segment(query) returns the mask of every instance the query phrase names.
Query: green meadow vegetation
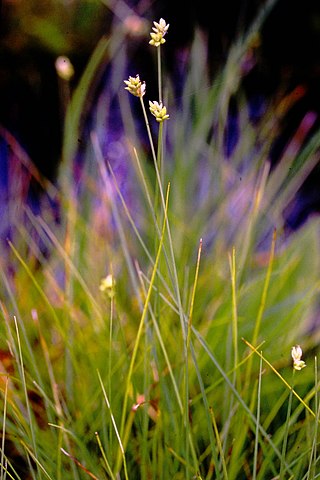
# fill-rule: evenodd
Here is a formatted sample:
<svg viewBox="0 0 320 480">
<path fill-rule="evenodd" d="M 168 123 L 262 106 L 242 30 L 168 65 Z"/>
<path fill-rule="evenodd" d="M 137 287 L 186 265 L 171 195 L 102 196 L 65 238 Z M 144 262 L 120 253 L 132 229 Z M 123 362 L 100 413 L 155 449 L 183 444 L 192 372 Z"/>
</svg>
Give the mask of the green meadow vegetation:
<svg viewBox="0 0 320 480">
<path fill-rule="evenodd" d="M 265 111 L 254 123 L 250 118 L 250 104 L 241 86 L 246 66 L 271 2 L 233 45 L 223 68 L 211 80 L 207 65 L 207 44 L 199 31 L 195 36 L 185 69 L 185 78 L 177 99 L 177 87 L 166 73 L 166 45 L 175 26 L 161 20 L 150 26 L 152 52 L 157 73 L 155 81 L 158 98 L 149 98 L 150 84 L 143 84 L 144 72 L 126 72 L 128 35 L 120 28 L 99 42 L 66 108 L 64 145 L 59 187 L 47 185 L 49 193 L 60 195 L 64 223 L 57 229 L 45 214 L 36 216 L 26 207 L 25 215 L 50 253 L 46 257 L 29 231 L 19 224 L 19 235 L 10 244 L 9 260 L 14 272 L 1 268 L 0 382 L 1 406 L 0 480 L 170 479 L 237 480 L 289 479 L 308 480 L 319 478 L 319 388 L 317 352 L 319 337 L 316 321 L 319 291 L 319 219 L 313 218 L 289 237 L 284 230 L 284 211 L 318 161 L 320 131 L 308 135 L 311 127 L 302 123 L 283 151 L 278 163 L 271 169 L 269 151 L 279 134 L 281 122 L 294 102 L 294 95 L 287 91 L 266 103 Z M 124 160 L 129 173 L 125 193 L 111 159 L 104 155 L 103 143 L 109 141 L 101 117 L 111 115 L 115 104 L 123 126 Z M 109 65 L 112 71 L 109 85 L 100 96 L 97 112 L 86 140 L 80 186 L 74 184 L 74 161 L 86 107 L 97 80 Z M 228 126 L 228 108 L 231 98 L 238 105 L 238 141 L 228 157 L 225 153 L 225 133 Z"/>
</svg>

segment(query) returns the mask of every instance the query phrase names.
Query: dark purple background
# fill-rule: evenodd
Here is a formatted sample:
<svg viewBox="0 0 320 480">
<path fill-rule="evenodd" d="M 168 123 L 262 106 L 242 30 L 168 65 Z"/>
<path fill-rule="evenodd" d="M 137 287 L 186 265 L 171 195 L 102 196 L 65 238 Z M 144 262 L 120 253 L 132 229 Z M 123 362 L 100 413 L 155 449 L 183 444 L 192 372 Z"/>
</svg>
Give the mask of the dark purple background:
<svg viewBox="0 0 320 480">
<path fill-rule="evenodd" d="M 14 33 L 15 24 L 8 4 L 3 1 L 1 14 L 0 75 L 0 124 L 11 132 L 43 174 L 54 180 L 60 158 L 62 139 L 61 112 L 59 108 L 58 87 L 54 65 L 55 53 L 34 42 L 26 42 L 21 49 L 11 48 L 8 40 Z M 320 112 L 320 2 L 308 0 L 279 0 L 263 27 L 261 46 L 257 64 L 244 83 L 253 107 L 262 98 L 268 99 L 274 95 L 280 87 L 288 92 L 297 86 L 302 86 L 306 93 L 288 114 L 278 141 L 272 150 L 275 163 L 288 137 L 292 134 L 307 111 Z M 163 17 L 171 24 L 170 39 L 166 46 L 166 53 L 171 71 L 175 73 L 175 54 L 178 49 L 191 43 L 195 27 L 199 26 L 208 34 L 210 67 L 213 74 L 223 65 L 233 40 L 250 22 L 263 2 L 256 0 L 226 0 L 222 2 L 196 1 L 175 2 L 158 0 L 144 13 L 149 21 Z M 112 14 L 107 8 L 102 8 L 102 17 L 92 23 L 90 35 L 86 34 L 85 40 L 78 39 L 78 44 L 71 45 L 69 53 L 78 74 L 73 81 L 75 85 L 101 33 L 111 26 Z M 298 195 L 299 200 L 287 223 L 293 228 L 300 225 L 310 212 L 318 211 L 320 203 L 319 182 L 319 168 L 317 167 Z M 8 151 L 4 148 L 2 143 L 0 165 L 1 184 L 5 183 L 7 172 Z M 148 60 L 144 63 L 144 56 L 140 55 L 132 61 L 140 64 L 144 71 L 149 68 Z M 141 2 L 130 2 L 130 6 L 138 12 L 142 11 Z M 234 136 L 229 147 L 237 140 Z M 232 115 L 229 123 L 232 131 Z"/>
</svg>

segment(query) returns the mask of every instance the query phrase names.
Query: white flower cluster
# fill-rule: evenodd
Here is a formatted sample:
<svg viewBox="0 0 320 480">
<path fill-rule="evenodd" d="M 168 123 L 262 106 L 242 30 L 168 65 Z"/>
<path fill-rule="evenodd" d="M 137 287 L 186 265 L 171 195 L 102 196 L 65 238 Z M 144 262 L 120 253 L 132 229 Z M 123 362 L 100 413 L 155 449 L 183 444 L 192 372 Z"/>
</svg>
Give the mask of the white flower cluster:
<svg viewBox="0 0 320 480">
<path fill-rule="evenodd" d="M 293 367 L 294 369 L 299 371 L 307 365 L 305 363 L 302 359 L 301 361 L 302 354 L 302 350 L 300 346 L 301 345 L 297 345 L 293 347 L 292 346 L 291 354 L 293 361 Z"/>
<path fill-rule="evenodd" d="M 158 47 L 166 41 L 164 38 L 168 30 L 170 24 L 166 24 L 165 20 L 162 17 L 159 21 L 159 23 L 154 21 L 154 27 L 152 27 L 153 32 L 150 33 L 151 39 L 148 44 L 154 45 L 152 46 Z"/>
</svg>

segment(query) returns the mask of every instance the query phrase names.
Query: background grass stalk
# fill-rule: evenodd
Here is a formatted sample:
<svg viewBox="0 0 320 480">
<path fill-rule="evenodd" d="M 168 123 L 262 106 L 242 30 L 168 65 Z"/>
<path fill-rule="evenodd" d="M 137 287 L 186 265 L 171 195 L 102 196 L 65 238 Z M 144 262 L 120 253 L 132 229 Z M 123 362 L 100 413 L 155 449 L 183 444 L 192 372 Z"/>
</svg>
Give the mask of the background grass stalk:
<svg viewBox="0 0 320 480">
<path fill-rule="evenodd" d="M 223 476 L 224 480 L 228 480 L 228 475 L 226 462 L 220 435 L 216 421 L 213 409 L 214 408 L 210 407 L 210 414 L 214 432 L 216 439 L 218 450 L 220 457 L 222 466 Z M 216 470 L 218 470 L 218 465 L 216 465 Z M 220 477 L 220 472 L 219 474 L 219 479 Z"/>
<path fill-rule="evenodd" d="M 195 370 L 196 370 L 197 378 L 202 395 L 202 401 L 205 409 L 204 413 L 206 418 L 206 426 L 208 430 L 210 442 L 210 449 L 212 457 L 209 468 L 212 468 L 212 475 L 214 469 L 215 471 L 216 479 L 219 480 L 222 478 L 220 468 L 218 456 L 219 452 L 219 445 L 216 449 L 216 444 L 214 436 L 214 432 L 212 431 L 212 427 L 211 414 L 207 396 L 206 393 L 205 388 L 201 374 L 200 369 L 196 356 L 192 341 L 191 341 L 189 346 Z M 209 479 L 210 471 L 207 477 Z M 191 407 L 193 404 L 191 401 Z"/>
<path fill-rule="evenodd" d="M 261 410 L 261 396 L 262 374 L 262 359 L 260 356 L 259 371 L 258 383 L 257 400 L 257 407 L 256 420 L 255 439 L 254 446 L 253 465 L 253 469 L 252 480 L 256 480 L 258 471 L 258 462 L 259 440 L 259 429 Z"/>
<path fill-rule="evenodd" d="M 113 349 L 112 347 L 113 343 L 113 330 L 114 308 L 114 297 L 113 295 L 110 299 L 110 310 L 109 319 L 110 317 L 109 324 L 109 339 L 108 362 L 108 397 L 111 405 L 112 403 L 112 371 Z M 109 437 L 109 441 L 110 449 L 112 449 L 112 434 L 111 427 L 110 425 Z M 113 272 L 112 274 L 111 272 L 112 277 L 113 279 Z M 112 268 L 111 271 L 112 272 Z"/>
<path fill-rule="evenodd" d="M 190 439 L 189 422 L 189 369 L 188 353 L 190 344 L 191 329 L 193 309 L 196 289 L 199 271 L 200 261 L 202 246 L 202 240 L 201 238 L 199 246 L 196 267 L 195 278 L 192 291 L 188 319 L 188 327 L 185 346 L 186 353 L 185 372 L 185 416 L 186 434 L 185 438 L 186 466 L 186 478 L 189 479 L 190 477 L 190 473 L 188 468 L 189 460 L 189 443 Z M 193 459 L 195 463 L 196 469 L 198 468 L 198 462 L 194 450 L 193 451 Z"/>
<path fill-rule="evenodd" d="M 318 433 L 319 429 L 320 409 L 319 399 L 318 392 L 319 387 L 318 380 L 318 366 L 317 357 L 315 357 L 314 362 L 314 366 L 315 388 L 315 396 L 314 400 L 316 417 L 315 416 L 313 438 L 307 475 L 305 480 L 310 480 L 314 478 L 316 474 L 317 456 Z"/>
<path fill-rule="evenodd" d="M 5 380 L 4 402 L 3 408 L 2 419 L 3 424 L 2 427 L 1 451 L 1 474 L 0 479 L 3 480 L 3 475 L 5 471 L 6 467 L 5 466 L 5 444 L 6 426 L 7 406 L 8 386 L 9 379 L 8 376 Z"/>
<path fill-rule="evenodd" d="M 269 257 L 268 265 L 265 279 L 258 312 L 255 323 L 251 343 L 252 345 L 256 345 L 258 338 L 261 326 L 261 324 L 266 305 L 267 294 L 268 292 L 273 266 L 275 252 L 276 238 L 276 231 L 274 228 L 272 239 L 271 247 Z M 245 378 L 245 389 L 247 390 L 248 385 L 250 381 L 252 366 L 253 357 L 252 356 L 248 359 Z"/>
<path fill-rule="evenodd" d="M 30 431 L 31 437 L 31 442 L 33 450 L 33 454 L 35 458 L 38 458 L 38 454 L 35 434 L 34 427 L 34 421 L 32 417 L 31 409 L 29 401 L 28 392 L 25 375 L 23 358 L 22 353 L 22 349 L 20 339 L 19 329 L 18 326 L 17 319 L 14 315 L 14 321 L 16 333 L 18 350 L 19 358 L 19 367 L 25 399 L 27 411 L 28 419 L 28 423 Z M 40 480 L 42 479 L 41 469 L 38 468 L 38 475 Z M 31 472 L 34 477 L 35 474 L 32 468 Z M 37 467 L 39 467 L 39 463 L 36 463 Z M 28 450 L 30 454 L 30 450 L 28 449 Z"/>
<path fill-rule="evenodd" d="M 201 256 L 202 250 L 202 237 L 199 242 L 198 252 L 196 266 L 195 277 L 192 290 L 190 303 L 188 319 L 188 323 L 187 342 L 187 349 L 189 349 L 191 334 L 192 319 L 194 306 L 196 290 L 198 282 L 200 263 Z"/>
<path fill-rule="evenodd" d="M 26 271 L 28 275 L 38 291 L 41 297 L 47 305 L 48 309 L 51 313 L 54 320 L 61 333 L 63 332 L 60 320 L 55 311 L 47 296 L 43 290 L 43 289 L 39 284 L 31 270 L 27 264 L 16 249 L 11 242 L 8 242 L 14 254 L 17 258 Z"/>
<path fill-rule="evenodd" d="M 290 423 L 290 418 L 292 405 L 293 391 L 294 386 L 295 370 L 294 371 L 293 369 L 291 386 L 289 394 L 286 419 L 284 426 L 284 429 L 283 442 L 281 454 L 281 460 L 279 478 L 280 480 L 284 480 L 285 476 L 285 459 L 286 457 L 288 440 Z"/>
<path fill-rule="evenodd" d="M 117 439 L 118 441 L 121 454 L 122 462 L 124 470 L 124 475 L 126 480 L 129 480 L 128 476 L 126 459 L 125 455 L 125 451 L 122 444 L 121 435 L 120 435 L 112 412 L 110 403 L 100 375 L 99 371 L 97 372 L 99 380 L 103 393 L 105 401 L 110 413 L 111 419 Z"/>
<path fill-rule="evenodd" d="M 99 435 L 97 431 L 96 433 L 96 438 L 104 463 L 109 476 L 110 476 L 111 480 L 116 480 L 116 478 L 113 474 L 111 467 L 108 460 L 104 449 Z"/>
<path fill-rule="evenodd" d="M 254 345 L 257 343 L 258 337 L 260 330 L 262 320 L 266 304 L 267 295 L 269 287 L 272 272 L 275 253 L 276 237 L 277 234 L 276 229 L 274 229 L 272 239 L 267 271 L 260 302 L 259 309 L 255 324 L 251 343 Z M 249 361 L 248 363 L 248 369 L 249 367 Z"/>
<path fill-rule="evenodd" d="M 74 261 L 75 259 L 70 258 L 69 252 L 65 251 L 65 244 L 60 243 L 58 238 L 50 228 L 43 218 L 39 217 L 36 218 L 29 209 L 27 213 L 34 226 L 37 227 L 37 231 L 43 230 L 45 234 L 50 240 L 55 250 L 63 260 L 65 264 L 68 264 L 68 268 L 72 274 L 73 280 L 77 280 L 81 286 L 86 296 L 90 301 L 100 325 L 101 327 L 103 323 L 102 313 L 97 301 L 93 294 Z M 26 269 L 32 280 L 35 281 L 35 276 L 33 275 L 31 270 L 18 253 L 12 244 L 14 252 Z M 51 308 L 53 308 L 48 298 L 47 300 Z"/>
<path fill-rule="evenodd" d="M 123 224 L 119 210 L 116 202 L 110 199 L 110 204 L 117 228 L 117 231 L 119 236 L 123 254 L 124 256 L 132 284 L 133 287 L 136 294 L 139 305 L 142 308 L 140 296 L 137 288 L 136 275 L 134 267 L 130 253 L 129 248 L 124 229 Z M 105 165 L 98 138 L 95 132 L 91 132 L 91 139 L 95 154 L 95 157 L 99 167 L 100 173 L 102 177 L 106 192 L 108 193 L 112 191 L 112 185 L 110 181 L 107 169 Z"/>
<path fill-rule="evenodd" d="M 238 347 L 238 324 L 237 301 L 237 296 L 236 287 L 237 283 L 236 270 L 236 256 L 235 247 L 232 250 L 232 255 L 229 255 L 229 263 L 231 276 L 232 298 L 232 330 L 233 346 L 234 368 L 234 383 L 237 387 L 240 392 L 240 375 L 237 374 L 237 369 L 239 360 Z"/>
<path fill-rule="evenodd" d="M 74 386 L 73 388 L 74 375 L 70 350 L 74 339 L 73 324 L 70 317 L 69 305 L 73 305 L 73 277 L 71 274 L 71 261 L 73 264 L 75 257 L 75 226 L 77 215 L 77 203 L 75 197 L 74 190 L 72 187 L 71 192 L 71 198 L 69 204 L 68 214 L 64 245 L 65 253 L 66 253 L 64 269 L 65 269 L 65 291 L 67 300 L 64 313 L 64 322 L 67 326 L 66 330 L 68 335 L 69 344 L 65 351 L 65 361 L 66 383 L 66 391 L 68 399 L 68 402 L 74 402 L 73 394 Z"/>
</svg>

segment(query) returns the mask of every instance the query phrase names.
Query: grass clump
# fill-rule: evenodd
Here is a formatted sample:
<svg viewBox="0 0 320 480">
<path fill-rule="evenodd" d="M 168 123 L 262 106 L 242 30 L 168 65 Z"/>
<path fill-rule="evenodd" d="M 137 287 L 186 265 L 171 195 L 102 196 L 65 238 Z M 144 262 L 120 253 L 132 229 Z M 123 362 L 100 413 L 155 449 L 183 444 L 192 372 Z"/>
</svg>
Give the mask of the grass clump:
<svg viewBox="0 0 320 480">
<path fill-rule="evenodd" d="M 310 334 L 319 288 L 318 219 L 314 219 L 289 238 L 285 237 L 283 212 L 316 162 L 320 133 L 316 132 L 305 142 L 290 141 L 276 167 L 270 169 L 269 151 L 279 132 L 279 123 L 290 103 L 286 96 L 280 104 L 270 103 L 257 123 L 250 121 L 250 106 L 241 89 L 244 57 L 268 10 L 263 11 L 247 34 L 232 47 L 227 63 L 214 82 L 210 82 L 206 65 L 206 48 L 200 34 L 195 37 L 181 94 L 176 100 L 171 83 L 163 75 L 161 51 L 170 32 L 164 19 L 154 23 L 150 44 L 156 48 L 158 98 L 144 105 L 149 89 L 135 72 L 126 73 L 126 42 L 122 30 L 116 30 L 110 41 L 101 40 L 69 104 L 66 119 L 61 199 L 66 219 L 58 232 L 49 223 L 25 210 L 36 232 L 51 253 L 47 260 L 30 238 L 29 248 L 42 266 L 36 271 L 19 251 L 19 244 L 11 244 L 12 255 L 19 266 L 12 280 L 2 271 L 1 378 L 2 414 L 1 479 L 187 479 L 317 479 L 319 405 L 315 331 Z M 95 78 L 111 64 L 113 68 L 97 104 L 81 165 L 74 176 L 74 160 L 78 136 L 83 130 L 82 115 Z M 233 149 L 225 153 L 230 100 L 238 104 L 238 140 Z M 123 134 L 106 131 L 115 122 Z M 304 354 L 295 346 L 293 363 L 289 353 L 296 344 L 301 344 Z M 302 372 L 294 368 L 306 362 Z M 146 136 L 140 132 L 144 121 Z"/>
</svg>

